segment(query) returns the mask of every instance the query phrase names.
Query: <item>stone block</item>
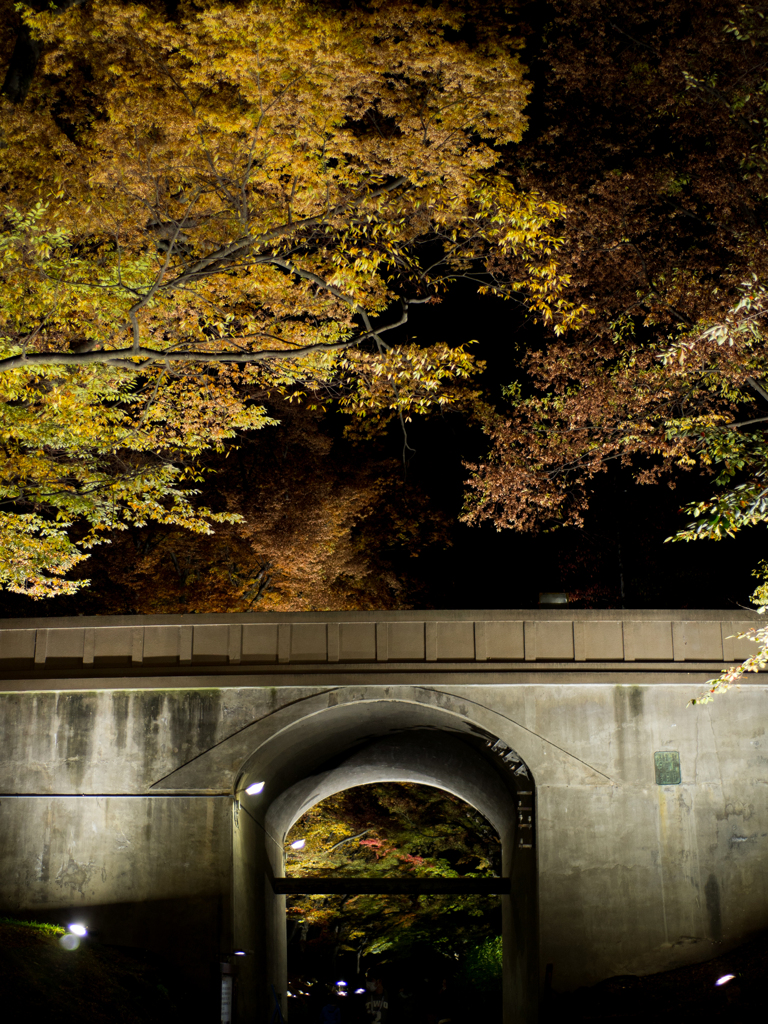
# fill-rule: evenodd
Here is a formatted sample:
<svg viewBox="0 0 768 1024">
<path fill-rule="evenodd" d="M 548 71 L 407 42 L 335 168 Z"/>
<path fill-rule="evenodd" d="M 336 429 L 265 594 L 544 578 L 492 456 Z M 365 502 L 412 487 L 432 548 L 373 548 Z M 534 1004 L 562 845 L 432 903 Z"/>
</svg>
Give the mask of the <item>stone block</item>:
<svg viewBox="0 0 768 1024">
<path fill-rule="evenodd" d="M 437 622 L 437 660 L 444 661 L 463 661 L 474 660 L 475 656 L 474 629 L 474 622 Z"/>
<path fill-rule="evenodd" d="M 131 662 L 134 629 L 130 627 L 102 627 L 94 629 L 94 641 L 93 656 L 94 662 L 104 665 L 111 664 L 125 664 Z"/>
<path fill-rule="evenodd" d="M 164 664 L 175 663 L 179 655 L 179 627 L 167 626 L 144 627 L 143 661 L 155 664 Z"/>
<path fill-rule="evenodd" d="M 624 623 L 624 639 L 625 661 L 641 661 L 652 660 L 673 661 L 672 625 L 671 621 L 630 621 Z"/>
<path fill-rule="evenodd" d="M 574 621 L 573 625 L 574 639 L 574 652 L 576 661 L 622 661 L 624 657 L 624 649 L 622 623 L 615 621 Z"/>
<path fill-rule="evenodd" d="M 278 626 L 269 624 L 247 624 L 243 626 L 242 653 L 242 662 L 271 663 L 277 662 L 278 644 Z"/>
<path fill-rule="evenodd" d="M 765 622 L 752 620 L 753 621 L 725 622 L 721 623 L 721 633 L 723 640 L 723 660 L 730 662 L 737 662 L 742 661 L 756 654 L 759 648 L 755 642 L 748 639 L 737 639 L 736 634 L 745 632 L 752 628 L 761 628 Z"/>
<path fill-rule="evenodd" d="M 304 623 L 291 625 L 290 662 L 325 662 L 327 658 L 327 640 L 325 623 Z"/>
<path fill-rule="evenodd" d="M 30 661 L 34 658 L 35 650 L 35 629 L 5 629 L 0 632 L 0 661 Z"/>
<path fill-rule="evenodd" d="M 229 640 L 229 631 L 227 625 L 195 625 L 193 639 L 193 662 L 205 661 L 211 663 L 224 663 L 228 660 Z"/>
<path fill-rule="evenodd" d="M 535 657 L 537 661 L 544 660 L 553 660 L 557 661 L 574 660 L 573 625 L 572 621 L 556 621 L 542 622 L 535 622 Z"/>
<path fill-rule="evenodd" d="M 723 647 L 720 621 L 684 621 L 673 623 L 674 661 L 721 661 L 723 657 Z"/>
<path fill-rule="evenodd" d="M 376 661 L 376 623 L 340 623 L 339 661 Z"/>
<path fill-rule="evenodd" d="M 390 661 L 423 661 L 425 657 L 425 624 L 421 622 L 389 622 L 388 627 L 388 657 Z"/>
<path fill-rule="evenodd" d="M 44 631 L 38 629 L 38 640 L 43 639 L 39 635 L 44 632 L 48 635 L 45 644 L 45 663 L 52 666 L 60 666 L 81 664 L 83 656 L 84 629 L 51 628 Z"/>
<path fill-rule="evenodd" d="M 487 659 L 503 661 L 512 660 L 523 660 L 525 655 L 523 623 L 515 621 L 494 621 L 484 623 L 486 644 Z"/>
</svg>

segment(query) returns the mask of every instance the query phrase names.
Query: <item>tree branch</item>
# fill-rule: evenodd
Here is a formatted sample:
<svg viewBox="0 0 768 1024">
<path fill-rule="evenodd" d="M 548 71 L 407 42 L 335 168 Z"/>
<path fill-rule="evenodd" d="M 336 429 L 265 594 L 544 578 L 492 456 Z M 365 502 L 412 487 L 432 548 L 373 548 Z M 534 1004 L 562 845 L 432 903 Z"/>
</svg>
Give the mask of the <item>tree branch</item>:
<svg viewBox="0 0 768 1024">
<path fill-rule="evenodd" d="M 10 370 L 37 365 L 80 365 L 98 363 L 130 369 L 135 371 L 156 362 L 168 360 L 185 363 L 257 363 L 283 359 L 297 359 L 318 352 L 337 352 L 346 350 L 359 344 L 371 337 L 393 330 L 407 322 L 407 305 L 400 319 L 390 324 L 370 330 L 347 341 L 330 344 L 320 343 L 304 346 L 299 349 L 281 350 L 205 352 L 190 350 L 172 352 L 141 347 L 137 349 L 132 346 L 121 349 L 86 352 L 51 352 L 20 354 L 0 360 L 0 373 Z"/>
</svg>

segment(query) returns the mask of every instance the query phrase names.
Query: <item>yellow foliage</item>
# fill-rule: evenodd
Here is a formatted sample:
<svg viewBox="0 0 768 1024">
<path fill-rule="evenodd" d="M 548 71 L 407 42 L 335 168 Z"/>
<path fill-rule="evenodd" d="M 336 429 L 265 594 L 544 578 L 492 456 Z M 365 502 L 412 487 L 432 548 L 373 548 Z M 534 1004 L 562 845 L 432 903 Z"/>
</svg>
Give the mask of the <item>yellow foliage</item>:
<svg viewBox="0 0 768 1024">
<path fill-rule="evenodd" d="M 566 302 L 556 260 L 560 240 L 551 230 L 565 209 L 534 194 L 520 194 L 497 168 L 501 148 L 521 139 L 528 86 L 514 46 L 489 7 L 376 0 L 364 7 L 298 0 L 233 3 L 182 0 L 173 19 L 158 5 L 94 0 L 62 11 L 19 9 L 44 54 L 23 103 L 1 98 L 0 186 L 6 208 L 0 231 L 0 427 L 9 444 L 0 458 L 0 485 L 14 537 L 0 571 L 0 584 L 35 595 L 66 590 L 60 576 L 111 530 L 152 519 L 204 532 L 223 517 L 193 506 L 194 461 L 203 451 L 270 423 L 257 398 L 268 391 L 342 390 L 345 407 L 361 415 L 410 416 L 455 400 L 449 383 L 474 369 L 466 351 L 440 347 L 391 351 L 384 335 L 407 320 L 409 306 L 438 296 L 454 278 L 471 271 L 484 289 L 505 296 L 521 293 L 536 313 L 560 331 L 579 324 L 584 311 Z M 518 281 L 503 280 L 493 271 L 495 254 L 519 256 L 526 271 Z M 422 254 L 427 241 L 443 253 L 431 266 Z"/>
</svg>

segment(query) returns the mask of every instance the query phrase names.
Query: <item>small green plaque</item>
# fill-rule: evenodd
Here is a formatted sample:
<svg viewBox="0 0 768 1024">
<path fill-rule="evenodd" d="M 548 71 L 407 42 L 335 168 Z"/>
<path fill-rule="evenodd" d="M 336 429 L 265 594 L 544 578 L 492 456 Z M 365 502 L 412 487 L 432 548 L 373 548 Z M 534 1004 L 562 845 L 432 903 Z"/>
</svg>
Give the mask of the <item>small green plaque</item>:
<svg viewBox="0 0 768 1024">
<path fill-rule="evenodd" d="M 675 751 L 656 751 L 654 755 L 656 785 L 677 785 L 681 783 L 681 769 L 679 752 Z"/>
</svg>

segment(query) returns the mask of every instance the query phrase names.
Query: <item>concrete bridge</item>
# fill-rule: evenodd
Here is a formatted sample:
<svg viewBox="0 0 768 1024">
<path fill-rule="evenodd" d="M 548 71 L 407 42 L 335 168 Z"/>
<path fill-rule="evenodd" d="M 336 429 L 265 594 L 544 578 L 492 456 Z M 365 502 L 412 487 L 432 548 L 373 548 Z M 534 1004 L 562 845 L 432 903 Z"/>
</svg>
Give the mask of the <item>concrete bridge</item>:
<svg viewBox="0 0 768 1024">
<path fill-rule="evenodd" d="M 504 1024 L 534 1024 L 545 967 L 553 964 L 554 988 L 565 990 L 618 974 L 643 974 L 709 958 L 768 926 L 768 688 L 761 674 L 710 707 L 686 707 L 704 681 L 755 649 L 731 636 L 755 623 L 749 612 L 546 611 L 275 614 L 4 620 L 0 631 L 0 912 L 66 922 L 76 916 L 104 942 L 155 949 L 177 966 L 200 1008 L 200 1021 L 220 1020 L 221 963 L 236 964 L 234 1022 L 269 1021 L 269 986 L 285 995 L 284 836 L 294 821 L 319 799 L 351 786 L 376 781 L 415 781 L 445 789 L 472 804 L 496 827 L 503 845 Z"/>
</svg>

